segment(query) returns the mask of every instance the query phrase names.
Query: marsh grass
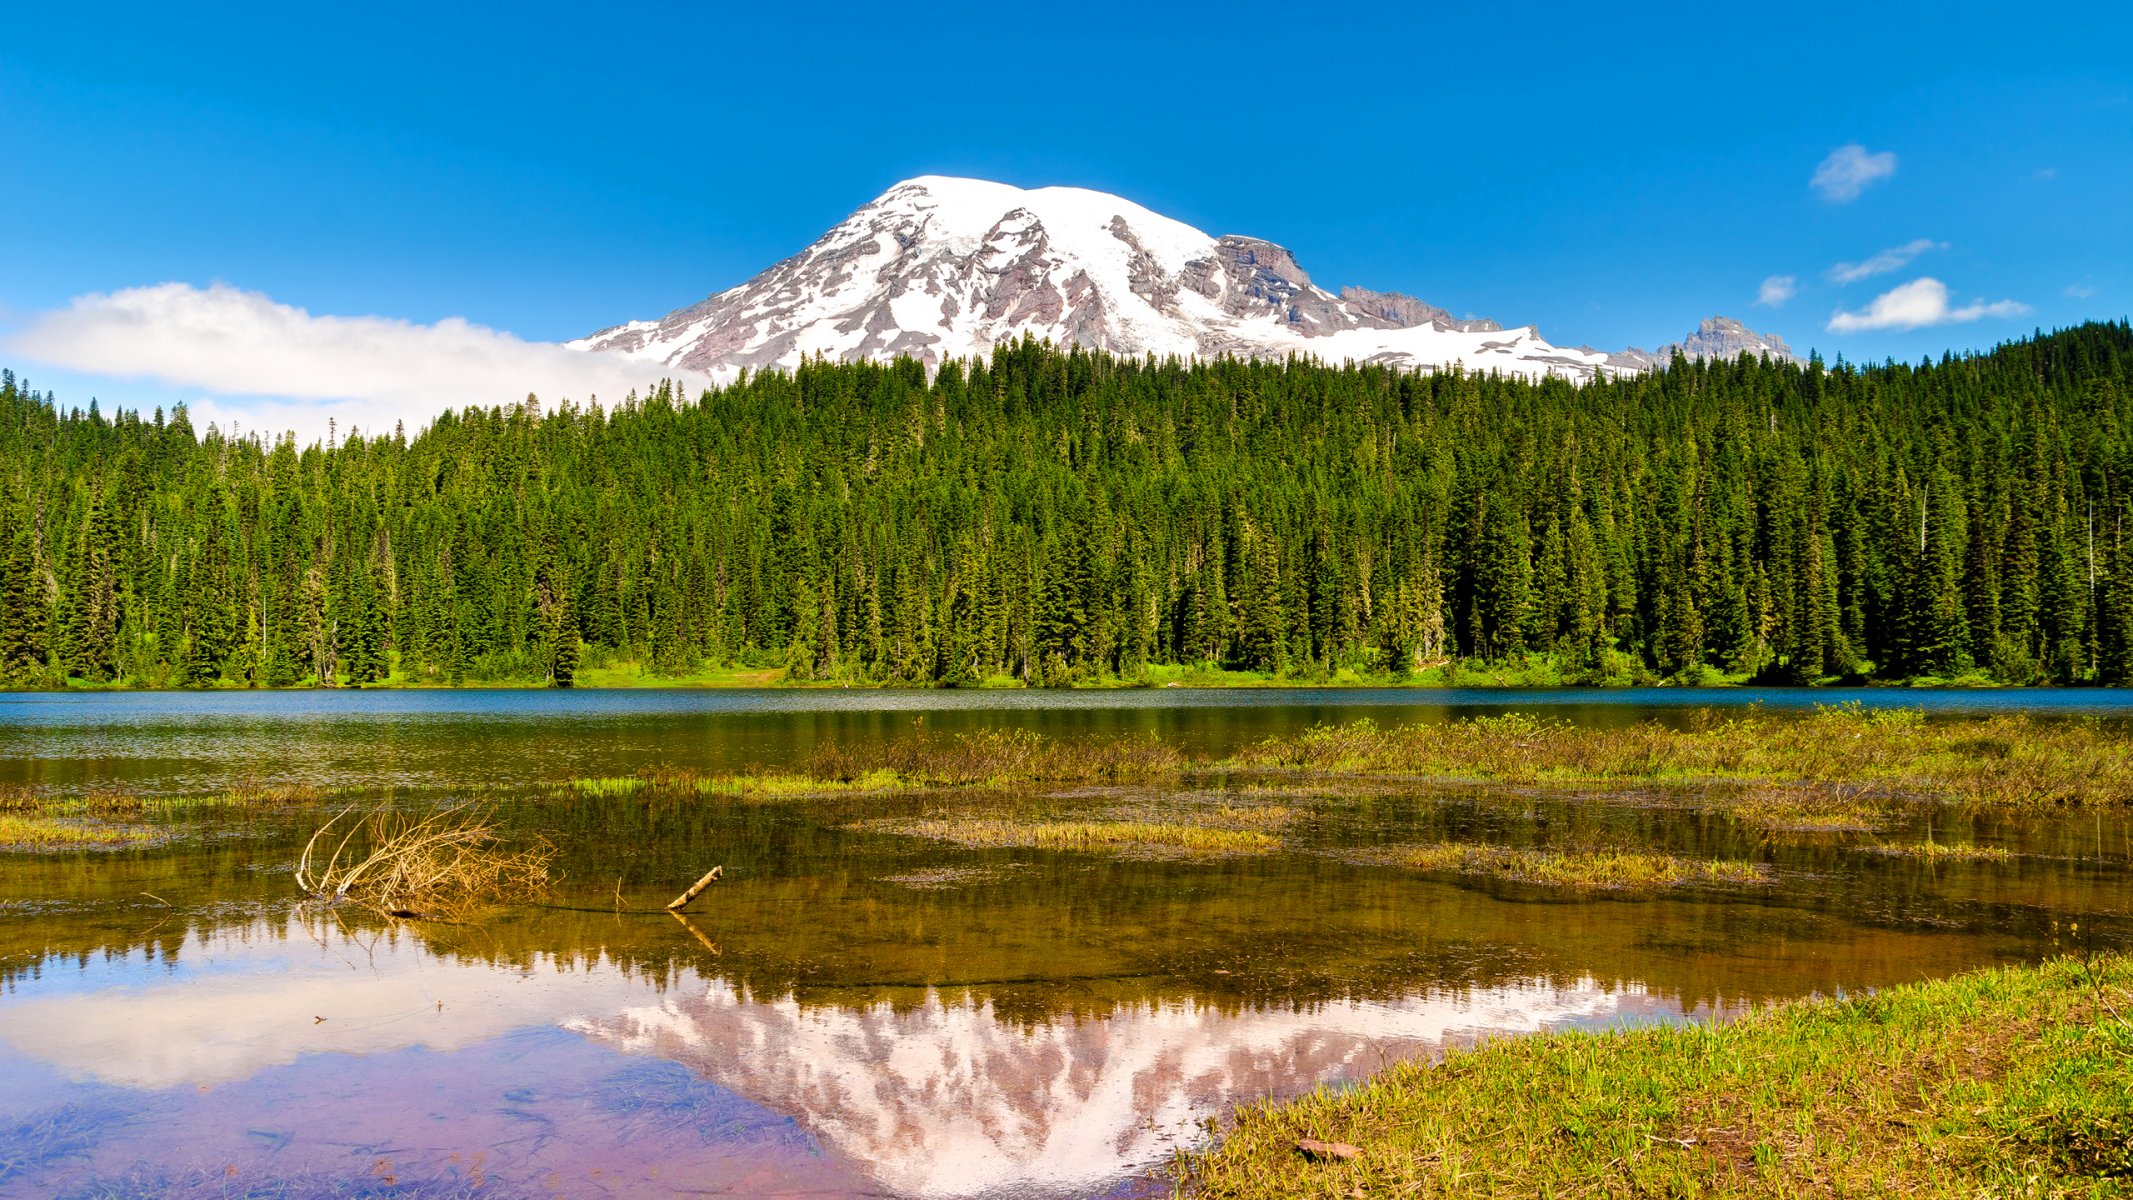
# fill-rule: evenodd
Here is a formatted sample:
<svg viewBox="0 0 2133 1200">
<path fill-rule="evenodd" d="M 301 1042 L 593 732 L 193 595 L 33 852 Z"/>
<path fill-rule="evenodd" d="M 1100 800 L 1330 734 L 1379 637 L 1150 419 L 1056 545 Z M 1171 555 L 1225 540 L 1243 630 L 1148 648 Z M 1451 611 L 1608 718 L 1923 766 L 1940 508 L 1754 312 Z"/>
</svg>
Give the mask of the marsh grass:
<svg viewBox="0 0 2133 1200">
<path fill-rule="evenodd" d="M 1050 783 L 1122 784 L 1172 779 L 1191 765 L 1181 752 L 1152 738 L 1059 740 L 1026 730 L 989 730 L 946 736 L 924 736 L 857 749 L 830 745 L 817 750 L 800 771 L 751 770 L 718 775 L 683 767 L 658 767 L 631 775 L 572 779 L 568 786 L 580 795 L 611 799 L 729 798 L 750 800 L 867 795 L 957 789 L 1018 787 Z"/>
<path fill-rule="evenodd" d="M 662 767 L 627 776 L 575 778 L 568 785 L 578 794 L 594 798 L 617 799 L 636 797 L 664 799 L 718 797 L 741 799 L 774 799 L 881 793 L 915 790 L 917 786 L 889 772 L 873 772 L 850 778 L 828 778 L 788 773 L 707 774 L 686 768 Z"/>
<path fill-rule="evenodd" d="M 1386 727 L 1367 720 L 1313 728 L 1295 736 L 1269 739 L 1236 753 L 1226 764 L 1235 769 L 1482 779 L 1519 783 L 1692 783 L 1791 784 L 1794 802 L 1820 806 L 1817 788 L 1838 788 L 1832 795 L 1861 820 L 1906 797 L 2001 807 L 2118 806 L 2133 803 L 2133 739 L 2093 718 L 2042 718 L 2021 714 L 1929 721 L 1918 710 L 1872 710 L 1846 705 L 1822 707 L 1805 716 L 1758 713 L 1721 719 L 1716 713 L 1699 714 L 1685 730 L 1648 722 L 1621 728 L 1588 728 L 1522 714 Z"/>
<path fill-rule="evenodd" d="M 313 784 L 292 781 L 272 782 L 257 780 L 244 780 L 230 786 L 209 798 L 209 802 L 238 807 L 256 808 L 293 806 L 320 802 L 328 798 L 330 791 Z"/>
<path fill-rule="evenodd" d="M 1217 1146 L 1179 1159 L 1174 1172 L 1185 1196 L 1208 1198 L 1391 1196 L 1836 1196 L 2125 1195 L 2133 1181 L 2133 1030 L 2111 1013 L 2133 987 L 2133 960 L 2115 957 L 1988 970 L 1847 999 L 1798 1001 L 1761 1008 L 1725 1025 L 1669 1025 L 1606 1033 L 1558 1032 L 1507 1039 L 1450 1054 L 1441 1064 L 1397 1064 L 1358 1086 L 1243 1107 Z M 1346 1162 L 1306 1163 L 1294 1147 L 1304 1137 L 1359 1145 L 1362 1154 Z"/>
<path fill-rule="evenodd" d="M 311 835 L 296 866 L 297 887 L 314 899 L 335 903 L 350 902 L 384 915 L 458 917 L 484 905 L 529 899 L 546 891 L 554 849 L 543 841 L 515 849 L 506 847 L 485 813 L 463 806 L 418 815 L 387 810 L 360 816 L 351 809 L 335 816 Z"/>
<path fill-rule="evenodd" d="M 1667 854 L 1606 847 L 1529 848 L 1475 843 L 1452 842 L 1398 847 L 1357 857 L 1357 861 L 1382 863 L 1426 871 L 1483 876 L 1545 886 L 1585 890 L 1646 891 L 1695 884 L 1760 884 L 1770 882 L 1768 866 L 1748 862 L 1687 859 Z"/>
<path fill-rule="evenodd" d="M 1182 751 L 1152 736 L 1078 739 L 1054 739 L 1028 730 L 1006 729 L 937 736 L 929 735 L 853 749 L 832 745 L 818 750 L 808 761 L 806 774 L 814 779 L 851 780 L 888 776 L 918 788 L 993 787 L 1049 783 L 1139 783 L 1174 779 L 1195 765 Z"/>
<path fill-rule="evenodd" d="M 0 850 L 26 850 L 41 851 L 87 849 L 109 849 L 141 845 L 157 841 L 159 834 L 152 829 L 63 816 L 29 814 L 0 811 Z"/>
<path fill-rule="evenodd" d="M 967 816 L 940 816 L 867 822 L 863 827 L 883 832 L 945 841 L 973 848 L 1024 848 L 1213 858 L 1271 853 L 1283 846 L 1280 839 L 1260 829 L 1235 828 L 1181 821 L 1137 820 L 1054 820 Z"/>
<path fill-rule="evenodd" d="M 1921 859 L 1929 861 L 1972 861 L 2003 862 L 2012 860 L 2015 856 L 2009 851 L 2001 848 L 1970 845 L 1957 845 L 1928 841 L 1912 843 L 1881 842 L 1863 847 L 1866 852 L 1880 855 Z"/>
<path fill-rule="evenodd" d="M 1737 790 L 1717 790 L 1704 793 L 1702 806 L 1724 814 L 1750 826 L 1770 832 L 1807 833 L 1851 833 L 1879 831 L 1900 819 L 1900 801 L 1885 791 L 1857 784 L 1809 783 L 1751 785 Z"/>
<path fill-rule="evenodd" d="M 1844 704 L 1806 714 L 1693 715 L 1686 729 L 1647 722 L 1621 728 L 1589 728 L 1523 714 L 1388 727 L 1365 719 L 1264 740 L 1222 758 L 1195 758 L 1153 737 L 1058 739 L 1021 729 L 920 736 L 859 748 L 824 746 L 797 769 L 711 774 L 669 766 L 632 775 L 572 780 L 571 789 L 600 798 L 721 797 L 771 799 L 965 789 L 1011 789 L 1056 784 L 1098 786 L 1165 785 L 1190 777 L 1223 779 L 1235 793 L 1306 795 L 1408 786 L 1418 781 L 1651 788 L 1675 801 L 1682 797 L 1764 830 L 1803 833 L 1874 832 L 1902 822 L 1907 808 L 1921 802 L 2000 808 L 2107 807 L 2133 804 L 2133 739 L 2095 719 L 2006 715 L 1929 721 L 1918 710 L 1871 710 Z"/>
</svg>

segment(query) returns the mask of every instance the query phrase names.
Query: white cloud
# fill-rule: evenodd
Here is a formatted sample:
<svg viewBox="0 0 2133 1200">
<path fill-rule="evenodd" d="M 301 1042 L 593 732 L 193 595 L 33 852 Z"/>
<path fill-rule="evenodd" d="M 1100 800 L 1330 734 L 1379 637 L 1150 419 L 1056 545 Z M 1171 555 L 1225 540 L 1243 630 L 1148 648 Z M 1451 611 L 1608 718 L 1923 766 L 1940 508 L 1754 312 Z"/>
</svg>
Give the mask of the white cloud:
<svg viewBox="0 0 2133 1200">
<path fill-rule="evenodd" d="M 1922 277 L 1881 294 L 1862 312 L 1835 312 L 1826 327 L 1832 332 L 1847 333 L 1876 330 L 1906 330 L 1938 325 L 1967 322 L 1987 317 L 2004 318 L 2022 315 L 2030 311 L 2028 306 L 2012 300 L 1992 302 L 1975 301 L 1961 308 L 1950 308 L 1947 285 L 1930 277 Z"/>
<path fill-rule="evenodd" d="M 1866 186 L 1896 173 L 1897 157 L 1890 151 L 1868 152 L 1862 144 L 1852 143 L 1835 149 L 1819 164 L 1810 181 L 1812 187 L 1821 192 L 1825 199 L 1837 203 L 1848 202 L 1858 197 Z"/>
<path fill-rule="evenodd" d="M 2091 283 L 2085 281 L 2069 285 L 2064 289 L 2064 294 L 2071 298 L 2082 299 L 2088 299 L 2097 295 L 2098 289 Z"/>
<path fill-rule="evenodd" d="M 1946 243 L 1920 238 L 1900 246 L 1886 249 L 1858 263 L 1838 263 L 1831 267 L 1828 273 L 1830 279 L 1839 284 L 1849 284 L 1877 275 L 1900 270 L 1923 253 L 1947 249 Z"/>
<path fill-rule="evenodd" d="M 612 403 L 669 375 L 696 387 L 709 381 L 703 376 L 517 337 L 452 317 L 427 326 L 393 318 L 321 316 L 221 283 L 202 289 L 178 282 L 79 297 L 66 308 L 40 314 L 4 343 L 9 352 L 54 366 L 106 376 L 149 378 L 210 393 L 193 406 L 194 423 L 239 421 L 253 430 L 294 430 L 307 439 L 323 434 L 329 419 L 383 433 L 398 420 L 418 429 L 446 409 L 516 403 L 532 392 L 549 403 L 598 395 Z"/>
<path fill-rule="evenodd" d="M 1775 308 L 1780 307 L 1797 293 L 1797 285 L 1795 277 L 1790 275 L 1774 275 L 1765 279 L 1759 288 L 1756 304 Z"/>
</svg>

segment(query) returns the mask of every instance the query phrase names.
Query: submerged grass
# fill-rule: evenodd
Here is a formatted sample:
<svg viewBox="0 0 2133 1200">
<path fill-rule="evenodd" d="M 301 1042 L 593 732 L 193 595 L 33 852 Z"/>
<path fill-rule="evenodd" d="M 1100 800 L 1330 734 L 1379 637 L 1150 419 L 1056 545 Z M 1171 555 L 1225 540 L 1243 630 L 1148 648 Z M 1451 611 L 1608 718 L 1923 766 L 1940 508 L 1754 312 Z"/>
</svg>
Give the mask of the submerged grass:
<svg viewBox="0 0 2133 1200">
<path fill-rule="evenodd" d="M 1597 847 L 1532 848 L 1456 842 L 1394 848 L 1362 859 L 1421 870 L 1492 877 L 1546 886 L 1590 890 L 1644 891 L 1694 884 L 1758 884 L 1770 881 L 1769 868 L 1757 863 L 1687 859 L 1661 853 Z"/>
<path fill-rule="evenodd" d="M 1241 1108 L 1217 1146 L 1179 1159 L 1175 1174 L 1186 1196 L 1209 1198 L 1393 1196 L 1569 1196 L 1928 1195 L 2121 1196 L 2133 1193 L 2133 1027 L 2120 1014 L 2133 1008 L 2133 959 L 2113 957 L 1988 970 L 1839 1001 L 1809 1000 L 1761 1008 L 1730 1024 L 1664 1026 L 1606 1033 L 1564 1032 L 1514 1038 L 1451 1054 L 1440 1064 L 1402 1064 L 1359 1086 Z M 1361 1152 L 1346 1161 L 1308 1161 L 1296 1149 L 1303 1138 L 1351 1144 Z"/>
</svg>

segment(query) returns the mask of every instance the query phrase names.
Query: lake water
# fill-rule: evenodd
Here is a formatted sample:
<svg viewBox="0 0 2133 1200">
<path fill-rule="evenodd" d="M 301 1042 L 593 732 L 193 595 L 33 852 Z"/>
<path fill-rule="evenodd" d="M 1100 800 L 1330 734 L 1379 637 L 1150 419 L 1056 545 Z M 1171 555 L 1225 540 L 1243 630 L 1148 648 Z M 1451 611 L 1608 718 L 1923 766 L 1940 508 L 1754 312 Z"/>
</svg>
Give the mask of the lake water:
<svg viewBox="0 0 2133 1200">
<path fill-rule="evenodd" d="M 1131 692 L 556 692 L 145 693 L 0 696 L 0 783 L 185 796 L 240 782 L 305 782 L 340 789 L 322 806 L 148 816 L 171 836 L 143 849 L 38 856 L 0 853 L 0 1196 L 880 1195 L 918 1197 L 1131 1195 L 1231 1103 L 1353 1079 L 1389 1061 L 1531 1030 L 1722 1018 L 1760 1000 L 1865 989 L 2050 954 L 2074 922 L 2101 945 L 2133 942 L 2133 832 L 2122 817 L 1972 818 L 1922 810 L 1937 835 L 2010 849 L 2008 861 L 1936 863 L 1864 853 L 1854 837 L 1777 838 L 1656 799 L 1443 783 L 1328 786 L 1281 854 L 1203 863 L 958 847 L 854 826 L 978 801 L 909 795 L 786 802 L 587 800 L 555 785 L 662 764 L 716 770 L 797 762 L 818 747 L 1008 724 L 1063 737 L 1151 731 L 1207 754 L 1329 720 L 1416 721 L 1524 709 L 1590 723 L 1684 720 L 1695 706 L 1842 702 L 1927 707 L 1950 721 L 2004 708 L 2133 719 L 2119 692 L 1464 692 L 1167 690 Z M 512 830 L 545 834 L 560 850 L 554 896 L 464 925 L 390 922 L 298 904 L 291 868 L 308 833 L 338 806 L 389 796 L 406 805 L 481 794 Z M 1771 864 L 1774 884 L 1610 898 L 1359 865 L 1349 850 L 1447 838 L 1519 841 L 1537 830 Z M 1148 799 L 1141 791 L 1079 789 L 981 801 L 1069 814 Z M 712 862 L 727 874 L 681 921 L 660 906 Z"/>
</svg>

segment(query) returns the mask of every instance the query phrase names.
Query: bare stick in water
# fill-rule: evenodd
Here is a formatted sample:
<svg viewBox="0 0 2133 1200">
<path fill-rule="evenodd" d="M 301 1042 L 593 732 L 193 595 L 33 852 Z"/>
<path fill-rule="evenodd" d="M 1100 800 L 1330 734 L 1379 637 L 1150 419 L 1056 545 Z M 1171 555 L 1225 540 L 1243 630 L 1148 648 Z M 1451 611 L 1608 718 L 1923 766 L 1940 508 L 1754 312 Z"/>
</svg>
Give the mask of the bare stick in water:
<svg viewBox="0 0 2133 1200">
<path fill-rule="evenodd" d="M 671 915 L 684 926 L 693 937 L 707 950 L 714 955 L 721 954 L 719 946 L 710 940 L 707 935 L 682 912 L 678 910 L 669 910 Z"/>
<path fill-rule="evenodd" d="M 712 883 L 719 880 L 722 874 L 722 865 L 713 867 L 677 898 L 666 906 L 668 910 L 678 912 L 702 893 Z"/>
</svg>

